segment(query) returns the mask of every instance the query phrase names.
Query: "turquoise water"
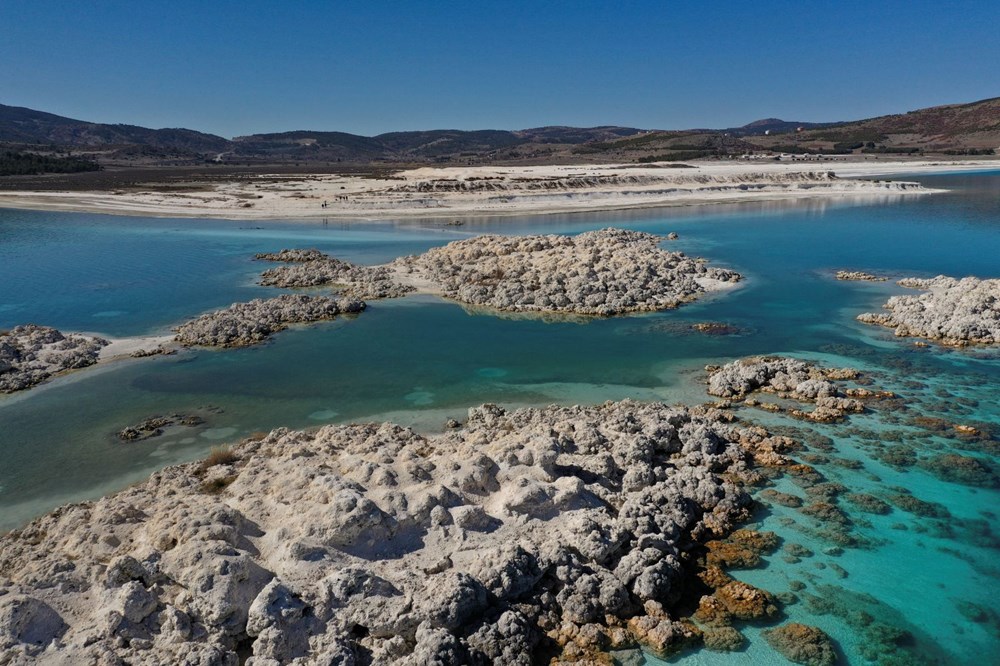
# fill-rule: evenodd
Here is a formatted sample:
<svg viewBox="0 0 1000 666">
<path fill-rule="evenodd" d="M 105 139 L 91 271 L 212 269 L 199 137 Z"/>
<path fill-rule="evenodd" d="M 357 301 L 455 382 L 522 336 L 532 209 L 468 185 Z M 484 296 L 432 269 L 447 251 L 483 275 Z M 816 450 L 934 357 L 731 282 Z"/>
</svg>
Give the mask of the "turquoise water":
<svg viewBox="0 0 1000 666">
<path fill-rule="evenodd" d="M 592 402 L 630 397 L 692 403 L 707 399 L 699 382 L 703 365 L 755 353 L 786 353 L 871 369 L 881 386 L 908 399 L 912 411 L 872 412 L 843 424 L 816 428 L 827 437 L 803 453 L 829 480 L 884 498 L 905 487 L 917 498 L 946 506 L 950 518 L 918 516 L 898 507 L 886 515 L 865 514 L 841 497 L 836 504 L 850 517 L 852 545 L 836 556 L 823 553 L 836 544 L 802 511 L 775 505 L 759 513 L 760 526 L 816 553 L 793 563 L 779 550 L 758 570 L 734 572 L 737 577 L 775 592 L 788 591 L 792 580 L 805 584 L 786 616 L 828 630 L 850 663 L 866 663 L 868 645 L 908 662 L 984 663 L 1000 661 L 1000 618 L 989 610 L 998 587 L 996 489 L 941 479 L 919 462 L 952 451 L 996 463 L 997 446 L 977 445 L 910 423 L 915 412 L 964 423 L 1000 424 L 1000 363 L 994 354 L 916 348 L 853 320 L 902 290 L 890 283 L 836 282 L 830 272 L 845 267 L 899 275 L 970 274 L 1000 278 L 1000 173 L 918 178 L 930 186 L 952 189 L 945 194 L 864 202 L 801 202 L 501 219 L 471 219 L 459 228 L 434 223 L 273 223 L 154 219 L 0 210 L 0 328 L 28 322 L 119 336 L 158 333 L 205 310 L 277 292 L 253 284 L 263 266 L 249 259 L 256 252 L 309 245 L 354 262 L 377 263 L 477 233 L 575 233 L 611 225 L 681 236 L 669 246 L 736 269 L 748 276 L 741 289 L 672 312 L 585 322 L 494 317 L 426 296 L 374 303 L 359 317 L 282 333 L 266 346 L 236 351 L 195 351 L 115 364 L 61 378 L 23 395 L 0 398 L 0 529 L 12 527 L 63 502 L 93 497 L 135 481 L 164 464 L 197 458 L 214 445 L 278 426 L 305 427 L 338 421 L 387 418 L 425 430 L 440 430 L 444 420 L 484 401 L 521 404 Z M 175 429 L 145 443 L 121 444 L 113 433 L 155 414 L 193 412 L 206 417 L 203 427 Z M 759 636 L 760 627 L 746 627 L 750 647 L 731 656 L 701 652 L 677 658 L 684 664 L 784 663 Z M 737 326 L 739 335 L 711 336 L 684 331 L 685 324 L 717 320 Z M 779 479 L 775 488 L 809 498 L 791 479 Z M 764 423 L 782 425 L 777 417 L 745 412 Z M 886 624 L 910 633 L 894 643 Z M 899 445 L 912 450 L 908 458 L 891 455 Z M 864 625 L 862 610 L 882 624 Z"/>
</svg>

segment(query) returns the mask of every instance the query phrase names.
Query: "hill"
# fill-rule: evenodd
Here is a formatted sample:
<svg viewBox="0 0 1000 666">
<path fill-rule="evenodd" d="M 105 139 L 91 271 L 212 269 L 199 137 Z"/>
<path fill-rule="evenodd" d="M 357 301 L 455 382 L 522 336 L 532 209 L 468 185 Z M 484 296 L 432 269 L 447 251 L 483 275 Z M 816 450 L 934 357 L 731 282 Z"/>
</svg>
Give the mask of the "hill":
<svg viewBox="0 0 1000 666">
<path fill-rule="evenodd" d="M 1000 97 L 966 104 L 948 105 L 851 122 L 815 123 L 766 118 L 736 128 L 665 131 L 613 126 L 586 127 L 550 126 L 517 130 L 440 130 L 390 132 L 371 137 L 342 132 L 302 130 L 227 138 L 182 128 L 152 129 L 130 125 L 93 123 L 20 107 L 0 105 L 0 148 L 54 157 L 73 155 L 94 159 L 103 164 L 196 164 L 208 161 L 232 165 L 295 164 L 306 163 L 316 165 L 389 163 L 394 164 L 460 163 L 629 162 L 675 161 L 756 153 L 805 153 L 990 154 L 1000 146 Z"/>
<path fill-rule="evenodd" d="M 30 146 L 52 146 L 62 148 L 105 149 L 128 146 L 145 146 L 169 153 L 200 154 L 224 150 L 230 142 L 225 138 L 192 130 L 179 128 L 165 129 L 150 129 L 133 125 L 95 123 L 73 119 L 21 107 L 15 107 L 0 104 L 0 142 Z"/>
</svg>

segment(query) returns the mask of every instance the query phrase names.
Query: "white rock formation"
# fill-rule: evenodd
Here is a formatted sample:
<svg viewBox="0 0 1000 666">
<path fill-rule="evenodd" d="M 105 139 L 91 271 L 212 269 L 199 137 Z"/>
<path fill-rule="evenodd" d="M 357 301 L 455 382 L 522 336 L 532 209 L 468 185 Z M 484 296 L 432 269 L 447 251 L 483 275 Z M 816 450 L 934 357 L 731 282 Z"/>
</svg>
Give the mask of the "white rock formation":
<svg viewBox="0 0 1000 666">
<path fill-rule="evenodd" d="M 332 319 L 338 315 L 362 312 L 366 306 L 363 301 L 347 298 L 336 299 L 318 296 L 292 295 L 283 295 L 267 300 L 257 299 L 244 303 L 236 303 L 227 308 L 203 315 L 178 327 L 176 331 L 176 340 L 185 345 L 224 347 L 241 347 L 259 343 L 275 332 L 282 330 L 293 324 L 314 322 Z"/>
<path fill-rule="evenodd" d="M 318 258 L 312 258 L 311 250 L 283 250 L 274 257 L 293 257 L 284 260 L 295 263 L 270 269 L 262 273 L 260 285 L 287 288 L 297 288 L 330 285 L 341 287 L 338 291 L 346 296 L 360 299 L 393 298 L 403 296 L 415 290 L 413 286 L 401 284 L 395 280 L 395 272 L 388 267 L 359 265 L 322 255 Z"/>
<path fill-rule="evenodd" d="M 902 286 L 925 291 L 918 295 L 901 295 L 890 297 L 883 307 L 887 313 L 865 313 L 856 317 L 861 322 L 893 328 L 896 336 L 902 337 L 911 336 L 927 338 L 947 345 L 962 346 L 970 344 L 1000 344 L 1000 279 L 980 279 L 972 276 L 961 279 L 943 276 L 930 279 L 904 278 L 897 283 Z"/>
<path fill-rule="evenodd" d="M 793 358 L 779 357 L 749 357 L 732 362 L 723 366 L 710 366 L 705 369 L 709 372 L 707 392 L 712 395 L 737 400 L 745 400 L 749 394 L 759 391 L 802 402 L 814 403 L 817 407 L 811 412 L 792 410 L 792 415 L 823 422 L 841 419 L 847 412 L 864 412 L 865 406 L 860 398 L 878 398 L 893 397 L 888 393 L 871 391 L 859 388 L 841 390 L 832 380 L 855 379 L 859 373 L 855 370 L 847 368 L 841 369 L 823 368 L 813 363 Z M 772 411 L 782 411 L 776 403 L 764 404 L 747 399 L 747 405 L 772 407 Z"/>
<path fill-rule="evenodd" d="M 291 263 L 292 262 L 300 262 L 317 261 L 329 259 L 329 256 L 314 248 L 308 249 L 283 249 L 274 253 L 257 253 L 254 259 L 266 261 Z"/>
<path fill-rule="evenodd" d="M 766 449 L 766 432 L 742 432 L 727 412 L 625 402 L 586 407 L 505 410 L 488 404 L 471 410 L 465 428 L 427 438 L 392 424 L 327 426 L 314 433 L 279 430 L 209 461 L 167 468 L 142 483 L 100 500 L 63 507 L 0 538 L 0 663 L 238 664 L 238 651 L 253 655 L 246 664 L 530 664 L 540 654 L 568 643 L 599 650 L 645 638 L 662 647 L 697 638 L 698 630 L 666 614 L 690 576 L 694 544 L 720 536 L 745 517 L 750 501 L 741 484 L 754 478 L 744 440 Z"/>
<path fill-rule="evenodd" d="M 887 281 L 888 278 L 861 271 L 852 271 L 840 270 L 836 272 L 835 276 L 837 280 L 846 281 L 871 281 L 878 282 Z"/>
<path fill-rule="evenodd" d="M 453 242 L 420 255 L 401 258 L 392 264 L 402 273 L 437 285 L 443 295 L 468 304 L 515 312 L 560 312 L 593 315 L 609 315 L 674 308 L 710 291 L 724 289 L 742 277 L 732 270 L 707 267 L 703 261 L 659 248 L 660 238 L 647 233 L 609 228 L 572 237 L 559 235 L 519 236 L 487 235 Z"/>
<path fill-rule="evenodd" d="M 29 388 L 44 381 L 55 374 L 92 365 L 97 362 L 100 352 L 109 342 L 101 338 L 79 334 L 65 334 L 53 328 L 29 324 L 16 327 L 0 336 L 0 393 L 8 393 Z"/>
</svg>

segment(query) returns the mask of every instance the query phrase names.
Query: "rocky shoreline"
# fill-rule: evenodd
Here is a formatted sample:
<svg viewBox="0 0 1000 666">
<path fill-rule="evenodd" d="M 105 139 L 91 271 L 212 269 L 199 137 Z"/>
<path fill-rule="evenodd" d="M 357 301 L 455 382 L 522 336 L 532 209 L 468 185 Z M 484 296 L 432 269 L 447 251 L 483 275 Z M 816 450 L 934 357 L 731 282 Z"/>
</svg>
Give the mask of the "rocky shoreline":
<svg viewBox="0 0 1000 666">
<path fill-rule="evenodd" d="M 641 644 L 662 655 L 702 641 L 720 650 L 743 642 L 732 622 L 774 615 L 778 603 L 770 594 L 730 578 L 718 566 L 731 560 L 730 552 L 769 551 L 775 542 L 752 532 L 725 536 L 748 515 L 752 502 L 744 486 L 761 481 L 753 463 L 759 453 L 787 447 L 787 438 L 772 438 L 760 429 L 741 427 L 726 411 L 623 402 L 594 406 L 507 410 L 489 404 L 473 409 L 463 427 L 427 438 L 391 424 L 328 426 L 313 433 L 278 430 L 197 463 L 166 468 L 143 483 L 97 501 L 64 507 L 0 538 L 0 656 L 18 662 L 110 661 L 237 664 L 238 654 L 253 655 L 246 664 L 304 663 L 385 664 L 467 663 L 528 664 L 540 660 L 608 659 L 606 651 Z M 672 610 L 680 598 L 706 585 L 709 591 L 693 621 Z M 716 555 L 707 568 L 698 553 L 707 542 Z"/>
<path fill-rule="evenodd" d="M 706 266 L 704 261 L 661 249 L 659 245 L 661 238 L 647 233 L 609 228 L 572 237 L 559 235 L 519 236 L 487 235 L 453 242 L 420 255 L 401 258 L 392 263 L 404 280 L 415 279 L 435 284 L 443 296 L 471 305 L 512 312 L 566 313 L 602 316 L 670 309 L 708 293 L 730 287 L 742 278 L 736 271 Z"/>
<path fill-rule="evenodd" d="M 229 347 L 242 347 L 257 344 L 267 339 L 271 334 L 285 329 L 294 324 L 311 323 L 333 319 L 339 315 L 361 313 L 366 307 L 364 301 L 348 298 L 337 299 L 320 296 L 290 295 L 286 294 L 270 299 L 257 299 L 244 303 L 235 303 L 227 308 L 205 314 L 176 328 L 176 342 L 186 346 Z"/>
<path fill-rule="evenodd" d="M 860 314 L 857 319 L 865 323 L 893 328 L 896 337 L 919 337 L 929 339 L 948 346 L 989 345 L 1000 343 L 1000 279 L 983 279 L 968 277 L 960 279 L 944 276 L 938 276 L 930 279 L 904 278 L 897 283 L 901 286 L 924 291 L 918 295 L 901 295 L 890 297 L 883 307 L 889 312 Z"/>
<path fill-rule="evenodd" d="M 80 334 L 65 334 L 54 328 L 28 324 L 16 327 L 0 335 L 0 393 L 9 393 L 30 388 L 56 375 L 72 370 L 86 367 L 97 363 L 101 350 L 110 343 L 102 338 Z"/>
</svg>

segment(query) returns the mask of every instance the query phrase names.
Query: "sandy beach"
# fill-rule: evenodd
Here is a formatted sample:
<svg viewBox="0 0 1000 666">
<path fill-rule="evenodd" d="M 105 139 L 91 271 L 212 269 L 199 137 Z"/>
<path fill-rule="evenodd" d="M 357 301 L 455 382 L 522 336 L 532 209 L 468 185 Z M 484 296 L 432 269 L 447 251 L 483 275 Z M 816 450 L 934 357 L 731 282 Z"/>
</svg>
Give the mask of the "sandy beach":
<svg viewBox="0 0 1000 666">
<path fill-rule="evenodd" d="M 880 197 L 934 192 L 904 180 L 884 180 L 906 174 L 971 171 L 1000 169 L 1000 160 L 904 161 L 709 162 L 693 164 L 522 166 L 422 168 L 400 171 L 384 177 L 337 175 L 261 175 L 163 190 L 155 187 L 95 192 L 25 191 L 0 193 L 0 207 L 160 217 L 201 217 L 231 219 L 379 219 L 493 215 L 539 214 L 824 197 Z"/>
</svg>

